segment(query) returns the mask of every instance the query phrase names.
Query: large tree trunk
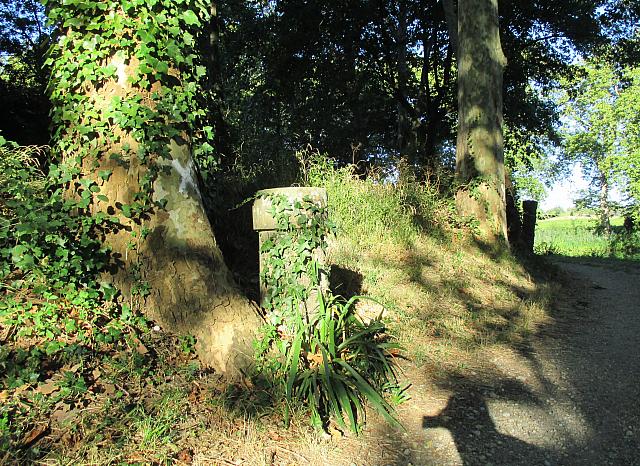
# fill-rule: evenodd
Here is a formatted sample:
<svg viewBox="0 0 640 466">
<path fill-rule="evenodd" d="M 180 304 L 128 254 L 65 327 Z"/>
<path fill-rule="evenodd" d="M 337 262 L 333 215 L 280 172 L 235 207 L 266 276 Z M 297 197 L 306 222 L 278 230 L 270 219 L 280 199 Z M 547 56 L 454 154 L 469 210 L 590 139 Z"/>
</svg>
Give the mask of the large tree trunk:
<svg viewBox="0 0 640 466">
<path fill-rule="evenodd" d="M 507 233 L 502 123 L 502 75 L 506 60 L 500 45 L 497 0 L 458 0 L 458 49 L 457 53 L 458 67 L 458 105 L 459 117 L 456 156 L 456 175 L 462 187 L 455 198 L 461 214 L 476 217 L 479 221 L 480 230 L 489 242 L 507 241 Z"/>
<path fill-rule="evenodd" d="M 111 250 L 111 266 L 107 278 L 121 291 L 122 299 L 139 308 L 166 331 L 197 337 L 197 351 L 202 362 L 231 377 L 237 377 L 251 365 L 254 351 L 251 343 L 261 322 L 256 306 L 243 296 L 235 285 L 222 257 L 203 207 L 191 146 L 192 131 L 176 108 L 165 105 L 178 99 L 165 86 L 180 86 L 188 79 L 176 65 L 167 71 L 141 71 L 140 44 L 135 44 L 127 49 L 111 52 L 100 66 L 112 65 L 116 72 L 113 76 L 97 79 L 89 73 L 79 73 L 76 98 L 66 99 L 71 91 L 65 82 L 58 83 L 57 104 L 79 119 L 62 125 L 58 133 L 61 153 L 68 162 L 80 157 L 80 174 L 71 190 L 81 196 L 87 180 L 92 180 L 100 187 L 99 196 L 93 194 L 89 208 L 92 214 L 104 213 L 120 217 L 120 226 L 104 232 L 104 242 Z M 144 122 L 139 129 L 118 122 L 120 113 L 131 107 L 121 107 L 121 101 L 138 106 L 134 116 Z M 68 30 L 67 35 L 78 43 L 93 40 L 92 32 Z M 136 84 L 139 75 L 157 78 L 149 86 Z M 79 127 L 94 128 L 95 134 L 87 143 Z M 128 212 L 137 204 L 146 204 L 147 208 L 141 216 Z"/>
</svg>

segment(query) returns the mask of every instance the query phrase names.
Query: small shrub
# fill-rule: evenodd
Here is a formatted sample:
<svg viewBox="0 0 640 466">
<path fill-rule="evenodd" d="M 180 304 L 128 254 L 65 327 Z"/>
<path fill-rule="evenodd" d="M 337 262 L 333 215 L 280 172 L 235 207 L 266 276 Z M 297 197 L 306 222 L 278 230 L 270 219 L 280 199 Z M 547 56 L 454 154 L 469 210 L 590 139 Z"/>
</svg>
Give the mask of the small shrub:
<svg viewBox="0 0 640 466">
<path fill-rule="evenodd" d="M 612 236 L 611 239 L 611 249 L 612 255 L 622 258 L 636 258 L 640 257 L 640 231 L 626 231 L 619 227 Z"/>
<path fill-rule="evenodd" d="M 39 292 L 44 290 L 94 286 L 93 278 L 106 264 L 107 252 L 96 238 L 98 229 L 108 226 L 113 220 L 104 214 L 82 215 L 87 210 L 91 197 L 100 190 L 94 183 L 85 183 L 79 199 L 64 199 L 63 187 L 69 176 L 56 165 L 51 165 L 47 174 L 40 169 L 38 159 L 48 148 L 11 146 L 5 142 L 0 148 L 0 233 L 0 287 L 13 289 L 30 287 Z"/>
<path fill-rule="evenodd" d="M 113 352 L 136 346 L 138 335 L 146 330 L 147 325 L 144 319 L 132 313 L 127 306 L 120 307 L 111 301 L 115 293 L 113 288 L 99 282 L 99 274 L 107 263 L 108 252 L 99 241 L 101 229 L 114 226 L 114 220 L 104 215 L 90 215 L 88 208 L 91 198 L 100 191 L 94 183 L 83 183 L 79 197 L 68 200 L 63 194 L 65 185 L 70 179 L 67 171 L 51 163 L 46 172 L 39 164 L 47 155 L 47 148 L 18 146 L 0 138 L 0 337 L 2 341 L 0 352 L 0 392 L 5 398 L 0 405 L 0 449 L 15 452 L 17 462 L 37 458 L 40 453 L 20 450 L 17 446 L 33 427 L 33 423 L 47 419 L 55 405 L 73 406 L 87 395 L 89 381 L 96 381 L 91 369 Z"/>
</svg>

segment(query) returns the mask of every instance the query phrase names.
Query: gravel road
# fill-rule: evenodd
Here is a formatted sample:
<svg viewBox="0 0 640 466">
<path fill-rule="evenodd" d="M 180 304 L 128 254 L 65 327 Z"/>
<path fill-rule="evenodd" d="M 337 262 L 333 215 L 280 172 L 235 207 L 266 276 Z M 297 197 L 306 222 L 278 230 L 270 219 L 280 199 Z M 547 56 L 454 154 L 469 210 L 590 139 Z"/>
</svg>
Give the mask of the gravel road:
<svg viewBox="0 0 640 466">
<path fill-rule="evenodd" d="M 431 388 L 416 386 L 412 393 L 413 399 L 401 408 L 400 414 L 407 428 L 407 433 L 376 431 L 377 444 L 363 462 L 377 466 L 396 465 L 640 465 L 640 267 L 608 262 L 562 260 L 556 263 L 567 275 L 567 286 L 563 297 L 556 305 L 556 320 L 548 330 L 523 347 L 513 351 L 489 356 L 495 376 L 466 380 L 454 388 L 434 392 Z"/>
</svg>

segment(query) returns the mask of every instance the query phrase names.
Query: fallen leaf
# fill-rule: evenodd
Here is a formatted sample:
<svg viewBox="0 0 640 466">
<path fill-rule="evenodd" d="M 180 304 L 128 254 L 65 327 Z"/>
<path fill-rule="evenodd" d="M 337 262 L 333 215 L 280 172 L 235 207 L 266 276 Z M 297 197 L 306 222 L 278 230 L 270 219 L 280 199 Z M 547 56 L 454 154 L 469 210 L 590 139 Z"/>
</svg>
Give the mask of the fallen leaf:
<svg viewBox="0 0 640 466">
<path fill-rule="evenodd" d="M 246 377 L 244 377 L 243 380 L 244 384 L 247 389 L 251 390 L 255 388 L 254 384 L 250 378 Z"/>
<path fill-rule="evenodd" d="M 62 408 L 55 411 L 51 414 L 51 418 L 58 424 L 62 424 L 65 422 L 75 418 L 78 414 L 78 410 L 75 409 L 70 411 L 69 406 L 66 406 L 66 409 Z"/>
<path fill-rule="evenodd" d="M 69 369 L 70 372 L 75 373 L 81 368 L 82 365 L 83 364 L 79 363 L 73 366 Z"/>
<path fill-rule="evenodd" d="M 132 336 L 132 340 L 135 344 L 135 350 L 141 355 L 146 355 L 149 351 L 146 347 L 138 338 Z"/>
<path fill-rule="evenodd" d="M 101 375 L 101 371 L 97 368 L 92 371 L 92 376 L 94 380 L 98 380 Z"/>
<path fill-rule="evenodd" d="M 310 362 L 312 367 L 315 367 L 322 364 L 324 361 L 323 356 L 322 354 L 308 353 L 306 355 L 307 360 Z"/>
<path fill-rule="evenodd" d="M 44 434 L 49 428 L 48 424 L 42 424 L 37 426 L 22 439 L 21 443 L 23 447 L 29 446 Z"/>
<path fill-rule="evenodd" d="M 79 440 L 80 440 L 78 435 L 77 434 L 70 431 L 66 431 L 62 436 L 61 439 L 62 443 L 68 447 L 72 447 L 77 444 Z"/>
<path fill-rule="evenodd" d="M 29 388 L 29 384 L 25 384 L 15 389 L 14 392 L 15 395 L 18 395 L 24 392 Z"/>
<path fill-rule="evenodd" d="M 102 382 L 101 385 L 103 387 L 104 391 L 104 393 L 110 396 L 111 395 L 115 394 L 116 390 L 116 389 L 115 385 L 108 383 L 106 383 Z"/>
<path fill-rule="evenodd" d="M 45 382 L 46 383 L 41 384 L 37 387 L 35 391 L 44 395 L 49 395 L 60 389 L 59 385 L 52 380 L 50 379 Z"/>
<path fill-rule="evenodd" d="M 177 460 L 187 464 L 191 464 L 193 462 L 193 458 L 192 451 L 186 448 L 177 453 Z"/>
</svg>

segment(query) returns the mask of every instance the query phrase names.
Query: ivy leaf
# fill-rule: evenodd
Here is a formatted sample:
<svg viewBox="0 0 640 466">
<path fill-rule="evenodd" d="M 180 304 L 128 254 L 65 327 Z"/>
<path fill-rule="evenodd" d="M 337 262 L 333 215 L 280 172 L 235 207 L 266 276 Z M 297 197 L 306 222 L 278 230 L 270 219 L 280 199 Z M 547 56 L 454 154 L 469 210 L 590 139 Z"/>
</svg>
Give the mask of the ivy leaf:
<svg viewBox="0 0 640 466">
<path fill-rule="evenodd" d="M 188 32 L 184 32 L 182 35 L 182 38 L 185 44 L 185 45 L 189 46 L 189 47 L 194 45 L 195 42 L 194 37 L 193 35 Z"/>
<path fill-rule="evenodd" d="M 63 23 L 63 27 L 65 28 L 70 27 L 76 27 L 81 25 L 82 24 L 82 20 L 78 18 L 69 18 Z"/>
<path fill-rule="evenodd" d="M 188 25 L 195 25 L 200 26 L 200 22 L 195 13 L 191 10 L 187 10 L 182 14 L 182 18 L 184 22 Z"/>
<path fill-rule="evenodd" d="M 105 77 L 110 77 L 115 75 L 117 71 L 117 67 L 115 65 L 111 64 L 103 68 L 103 70 Z"/>
<path fill-rule="evenodd" d="M 138 67 L 139 72 L 143 74 L 148 74 L 152 72 L 152 67 L 146 61 L 142 61 L 141 59 L 139 66 Z"/>
<path fill-rule="evenodd" d="M 169 69 L 169 65 L 166 62 L 162 61 L 158 61 L 156 66 L 156 70 L 160 73 L 165 74 L 167 73 Z"/>
<path fill-rule="evenodd" d="M 127 204 L 123 204 L 121 207 L 123 214 L 126 218 L 131 218 L 132 214 L 131 210 L 131 206 Z"/>
<path fill-rule="evenodd" d="M 143 30 L 138 30 L 137 33 L 143 43 L 148 44 L 153 43 L 155 39 L 154 36 L 147 31 Z"/>
<path fill-rule="evenodd" d="M 112 173 L 112 170 L 102 170 L 98 172 L 98 176 L 103 180 L 107 182 L 110 177 Z"/>
</svg>

